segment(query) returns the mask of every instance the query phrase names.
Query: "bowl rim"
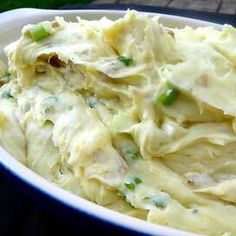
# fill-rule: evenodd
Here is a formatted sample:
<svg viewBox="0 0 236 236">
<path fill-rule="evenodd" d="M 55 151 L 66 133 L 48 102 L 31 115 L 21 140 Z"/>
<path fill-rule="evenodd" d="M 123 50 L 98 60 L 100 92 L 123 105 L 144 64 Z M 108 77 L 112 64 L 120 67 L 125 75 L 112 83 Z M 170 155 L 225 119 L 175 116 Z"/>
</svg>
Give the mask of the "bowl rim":
<svg viewBox="0 0 236 236">
<path fill-rule="evenodd" d="M 19 8 L 11 10 L 0 13 L 0 26 L 6 22 L 10 19 L 11 21 L 15 19 L 19 20 L 19 18 L 24 19 L 24 18 L 28 18 L 33 15 L 36 14 L 39 16 L 47 14 L 49 16 L 54 16 L 57 14 L 63 14 L 64 16 L 76 13 L 82 13 L 86 12 L 90 14 L 102 13 L 110 15 L 114 15 L 119 16 L 124 15 L 127 10 L 133 10 L 131 9 L 121 10 L 101 9 L 103 8 L 95 9 L 71 9 L 73 10 L 67 9 L 65 10 L 61 9 L 57 10 L 53 9 L 49 9 L 29 8 Z M 147 14 L 151 16 L 155 16 L 158 15 L 162 17 L 166 18 L 183 22 L 187 25 L 188 23 L 195 24 L 201 26 L 209 26 L 209 25 L 217 28 L 221 28 L 223 26 L 220 24 L 208 21 L 192 18 L 181 16 L 179 16 L 175 14 L 169 14 L 147 11 L 140 11 L 133 9 L 138 12 Z"/>
<path fill-rule="evenodd" d="M 98 220 L 138 233 L 149 235 L 161 235 L 169 236 L 173 235 L 186 236 L 193 236 L 198 234 L 192 233 L 164 226 L 154 224 L 111 210 L 75 195 L 59 187 L 40 176 L 22 164 L 14 158 L 1 147 L 0 148 L 0 167 L 2 167 L 13 176 L 16 177 L 32 188 L 55 200 L 69 208 L 76 210 Z M 68 15 L 77 13 L 98 14 L 121 16 L 127 11 L 123 10 L 105 10 L 101 9 L 97 10 L 92 9 L 80 10 L 47 10 L 32 8 L 21 8 L 5 12 L 0 14 L 0 26 L 2 26 L 10 21 L 22 19 L 29 19 L 30 23 L 30 16 L 37 14 L 38 16 L 45 15 L 49 16 L 62 15 Z M 150 15 L 159 15 L 165 18 L 182 22 L 187 25 L 191 23 L 200 26 L 213 26 L 217 28 L 221 28 L 221 25 L 205 21 L 189 18 L 172 15 L 163 14 L 148 12 L 144 12 Z"/>
</svg>

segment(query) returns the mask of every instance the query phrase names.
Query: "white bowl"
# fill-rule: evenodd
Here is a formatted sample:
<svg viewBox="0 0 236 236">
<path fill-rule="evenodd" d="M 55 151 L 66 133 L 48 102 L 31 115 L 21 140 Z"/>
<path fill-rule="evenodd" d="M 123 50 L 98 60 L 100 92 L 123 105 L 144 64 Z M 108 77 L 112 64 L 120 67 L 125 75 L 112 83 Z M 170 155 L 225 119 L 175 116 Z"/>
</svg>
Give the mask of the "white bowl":
<svg viewBox="0 0 236 236">
<path fill-rule="evenodd" d="M 53 198 L 54 200 L 63 204 L 67 207 L 100 220 L 113 225 L 131 230 L 135 232 L 150 235 L 157 235 L 168 236 L 173 235 L 184 236 L 197 235 L 159 225 L 155 225 L 108 209 L 76 196 L 71 193 L 60 188 L 49 182 L 32 171 L 20 163 L 16 160 L 0 147 L 0 163 L 1 167 L 10 172 L 16 178 L 18 178 L 23 181 L 28 185 L 41 192 L 46 196 Z M 56 16 L 64 16 L 66 20 L 75 21 L 75 17 L 79 16 L 85 19 L 91 20 L 98 19 L 105 16 L 111 19 L 116 19 L 124 15 L 126 11 L 104 10 L 53 10 L 27 9 L 18 9 L 6 12 L 0 14 L 0 58 L 6 60 L 3 51 L 4 47 L 11 42 L 19 38 L 22 27 L 29 23 L 35 23 L 44 20 L 52 20 Z M 175 16 L 159 14 L 161 16 L 160 20 L 163 25 L 180 28 L 186 26 L 186 25 L 194 27 L 211 25 L 217 28 L 221 28 L 221 25 L 203 21 Z M 158 15 L 155 13 L 147 13 L 150 15 Z"/>
</svg>

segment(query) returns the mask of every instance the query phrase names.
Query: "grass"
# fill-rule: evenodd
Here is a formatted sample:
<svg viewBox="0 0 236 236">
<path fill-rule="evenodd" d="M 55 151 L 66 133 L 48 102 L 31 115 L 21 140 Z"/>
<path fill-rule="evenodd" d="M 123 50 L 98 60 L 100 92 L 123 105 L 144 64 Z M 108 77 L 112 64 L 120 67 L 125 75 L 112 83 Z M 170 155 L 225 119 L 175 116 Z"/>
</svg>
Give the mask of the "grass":
<svg viewBox="0 0 236 236">
<path fill-rule="evenodd" d="M 0 12 L 1 12 L 17 8 L 28 7 L 43 8 L 48 9 L 46 8 L 54 9 L 59 8 L 65 5 L 74 4 L 84 4 L 92 2 L 92 0 L 20 0 L 22 1 L 16 0 L 0 0 Z"/>
</svg>

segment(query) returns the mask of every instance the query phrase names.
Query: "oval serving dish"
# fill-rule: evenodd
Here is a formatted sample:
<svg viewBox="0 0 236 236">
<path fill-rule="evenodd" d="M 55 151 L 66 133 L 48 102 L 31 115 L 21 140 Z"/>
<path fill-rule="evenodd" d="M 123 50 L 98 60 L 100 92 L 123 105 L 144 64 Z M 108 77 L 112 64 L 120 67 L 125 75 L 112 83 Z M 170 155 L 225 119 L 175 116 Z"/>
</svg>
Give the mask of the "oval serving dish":
<svg viewBox="0 0 236 236">
<path fill-rule="evenodd" d="M 55 204 L 63 205 L 68 211 L 76 211 L 78 214 L 93 218 L 100 224 L 105 226 L 114 227 L 114 231 L 118 227 L 133 233 L 148 235 L 163 235 L 168 236 L 172 235 L 187 236 L 194 235 L 194 234 L 162 226 L 151 224 L 141 220 L 130 217 L 114 211 L 110 210 L 74 195 L 73 194 L 58 187 L 44 179 L 17 161 L 1 148 L 0 149 L 0 167 L 9 173 L 13 179 L 16 178 L 25 184 L 33 192 L 40 192 L 40 197 L 49 198 L 53 200 Z M 34 23 L 45 20 L 52 20 L 56 16 L 64 16 L 66 20 L 75 21 L 77 16 L 89 20 L 94 20 L 105 16 L 111 19 L 117 19 L 125 14 L 125 11 L 103 10 L 51 10 L 29 9 L 18 9 L 6 12 L 0 14 L 0 29 L 1 33 L 0 40 L 0 59 L 7 60 L 2 49 L 11 42 L 15 41 L 20 35 L 21 30 L 23 26 L 29 23 Z M 200 26 L 207 26 L 211 25 L 220 29 L 220 25 L 188 18 L 160 14 L 160 21 L 164 26 L 181 28 L 187 25 L 194 28 Z M 146 13 L 150 15 L 156 15 L 156 13 Z"/>
</svg>

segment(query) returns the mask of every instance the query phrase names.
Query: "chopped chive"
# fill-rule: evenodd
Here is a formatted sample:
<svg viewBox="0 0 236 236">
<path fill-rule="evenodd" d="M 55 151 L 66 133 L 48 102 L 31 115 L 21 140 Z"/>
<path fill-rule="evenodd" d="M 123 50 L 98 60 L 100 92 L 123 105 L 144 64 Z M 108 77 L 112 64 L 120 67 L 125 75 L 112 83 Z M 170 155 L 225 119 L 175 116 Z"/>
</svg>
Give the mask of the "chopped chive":
<svg viewBox="0 0 236 236">
<path fill-rule="evenodd" d="M 124 56 L 120 56 L 116 59 L 118 60 L 127 66 L 129 66 L 134 63 L 134 60 L 131 58 L 129 58 Z"/>
<path fill-rule="evenodd" d="M 138 159 L 140 157 L 140 153 L 137 149 L 136 151 L 130 150 L 126 150 L 125 152 L 124 150 L 124 155 L 125 159 L 129 160 L 133 160 L 131 161 Z"/>
<path fill-rule="evenodd" d="M 179 91 L 178 89 L 171 86 L 169 86 L 164 92 L 160 94 L 160 95 L 157 99 L 157 103 L 160 103 L 164 105 L 164 106 L 168 106 L 172 105 L 178 96 L 179 95 Z"/>
<path fill-rule="evenodd" d="M 12 94 L 11 93 L 11 89 L 9 88 L 5 88 L 2 92 L 2 97 L 5 98 L 10 99 L 8 98 L 13 98 Z"/>
<path fill-rule="evenodd" d="M 141 179 L 137 178 L 139 177 L 134 177 L 132 178 L 131 178 L 125 181 L 125 187 L 129 189 L 130 190 L 134 190 L 138 184 L 140 184 L 142 182 Z"/>
<path fill-rule="evenodd" d="M 152 197 L 152 199 L 151 199 L 155 206 L 161 209 L 162 209 L 166 208 L 170 200 L 168 197 L 159 195 L 159 196 Z"/>
<path fill-rule="evenodd" d="M 140 184 L 142 182 L 141 179 L 140 179 L 137 177 L 135 177 L 134 180 L 135 184 Z"/>
<path fill-rule="evenodd" d="M 125 185 L 128 189 L 133 190 L 135 189 L 135 184 L 131 182 L 127 183 L 125 183 Z"/>
<path fill-rule="evenodd" d="M 44 25 L 40 24 L 39 24 L 32 26 L 32 27 L 29 31 L 31 36 L 34 41 L 39 41 L 47 37 L 48 35 L 49 37 L 49 33 Z"/>
</svg>

